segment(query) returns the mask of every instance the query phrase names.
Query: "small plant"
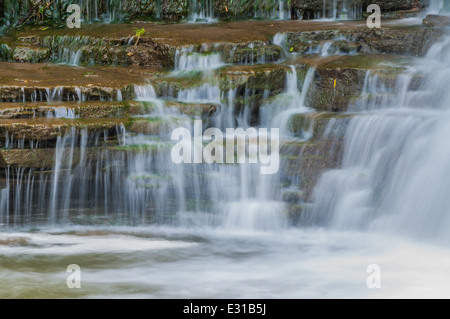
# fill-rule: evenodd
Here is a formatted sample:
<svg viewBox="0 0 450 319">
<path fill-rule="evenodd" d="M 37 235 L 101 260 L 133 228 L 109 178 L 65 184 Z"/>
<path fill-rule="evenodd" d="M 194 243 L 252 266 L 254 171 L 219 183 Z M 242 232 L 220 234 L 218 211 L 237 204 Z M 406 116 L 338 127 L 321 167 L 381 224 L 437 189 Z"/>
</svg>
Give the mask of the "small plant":
<svg viewBox="0 0 450 319">
<path fill-rule="evenodd" d="M 136 42 L 134 46 L 136 47 L 138 44 L 140 39 L 145 33 L 145 29 L 143 28 L 141 29 L 135 28 L 135 35 L 137 38 Z"/>
</svg>

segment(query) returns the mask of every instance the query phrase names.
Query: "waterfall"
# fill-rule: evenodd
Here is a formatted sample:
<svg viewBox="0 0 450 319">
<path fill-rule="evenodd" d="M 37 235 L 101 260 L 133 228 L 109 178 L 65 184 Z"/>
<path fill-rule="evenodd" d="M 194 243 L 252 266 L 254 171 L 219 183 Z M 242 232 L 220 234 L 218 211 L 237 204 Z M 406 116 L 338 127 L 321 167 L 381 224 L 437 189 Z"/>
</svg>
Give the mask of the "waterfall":
<svg viewBox="0 0 450 319">
<path fill-rule="evenodd" d="M 142 85 L 138 86 L 138 85 L 134 87 L 135 91 L 136 99 L 138 101 L 147 102 L 151 102 L 155 107 L 155 109 L 152 114 L 155 115 L 165 115 L 166 113 L 166 107 L 164 102 L 158 98 L 155 90 L 153 86 L 154 85 L 148 84 L 150 85 Z"/>
<path fill-rule="evenodd" d="M 450 218 L 448 214 L 450 207 L 447 195 L 450 191 L 450 182 L 442 176 L 450 176 L 450 153 L 445 145 L 450 137 L 450 96 L 447 86 L 450 76 L 450 36 L 444 40 L 432 46 L 426 56 L 418 63 L 408 69 L 405 75 L 399 77 L 389 92 L 375 75 L 368 74 L 361 100 L 353 108 L 359 111 L 352 119 L 346 133 L 342 168 L 324 173 L 314 192 L 314 205 L 309 216 L 311 222 L 341 229 L 368 229 L 403 234 L 417 238 L 434 239 L 450 243 L 448 232 L 450 225 Z M 423 76 L 420 86 L 416 89 L 411 83 L 419 76 Z M 384 98 L 372 98 L 377 95 L 382 97 L 388 95 Z"/>
<path fill-rule="evenodd" d="M 217 21 L 214 17 L 214 1 L 212 0 L 190 0 L 190 8 L 189 6 L 190 12 L 189 21 L 192 22 L 207 22 L 209 23 Z"/>
<path fill-rule="evenodd" d="M 224 65 L 220 54 L 216 53 L 204 53 L 192 52 L 192 48 L 184 48 L 180 49 L 177 49 L 175 56 L 175 71 L 206 71 L 216 69 Z"/>
<path fill-rule="evenodd" d="M 450 13 L 450 4 L 445 0 L 430 0 L 429 7 L 428 5 L 427 12 L 429 14 L 443 14 Z"/>
<path fill-rule="evenodd" d="M 289 6 L 285 3 L 285 1 L 280 0 L 278 6 L 278 15 L 280 20 L 287 20 L 291 19 L 291 14 Z"/>
<path fill-rule="evenodd" d="M 174 142 L 168 139 L 173 129 L 181 126 L 191 130 L 195 129 L 190 118 L 167 107 L 170 102 L 160 98 L 154 86 L 150 84 L 134 86 L 135 100 L 155 106 L 148 113 L 132 116 L 129 122 L 137 123 L 128 130 L 118 124 L 114 130 L 91 130 L 84 128 L 71 128 L 55 138 L 55 146 L 46 167 L 38 168 L 18 169 L 11 167 L 4 168 L 4 174 L 8 187 L 1 191 L 0 204 L 2 211 L 0 223 L 12 227 L 17 224 L 28 223 L 59 225 L 83 224 L 105 220 L 120 224 L 152 224 L 217 227 L 223 229 L 250 232 L 261 232 L 285 230 L 290 222 L 286 212 L 286 204 L 282 199 L 283 189 L 273 186 L 281 184 L 280 175 L 260 175 L 260 166 L 248 162 L 239 164 L 175 164 L 171 158 L 171 149 Z M 178 91 L 171 99 L 193 104 L 217 104 L 221 107 L 210 123 L 205 122 L 204 130 L 213 124 L 222 129 L 240 127 L 250 129 L 249 104 L 243 107 L 243 113 L 236 118 L 235 110 L 237 89 L 221 92 L 215 73 L 210 73 L 210 69 L 221 65 L 219 56 L 194 55 L 192 59 L 179 53 L 178 70 L 192 70 L 209 75 L 212 79 L 202 77 L 206 83 Z M 285 99 L 280 99 L 275 106 L 282 109 L 285 101 L 289 101 L 286 111 L 298 113 L 308 111 L 306 97 L 314 72 L 310 70 L 302 84 L 302 93 L 298 89 L 299 81 L 296 69 L 291 65 L 286 72 Z M 67 97 L 63 88 L 46 89 L 40 100 L 49 101 L 59 101 Z M 270 140 L 271 136 L 260 132 L 249 137 L 249 150 L 255 147 L 255 138 Z M 278 127 L 268 118 L 259 124 L 261 128 Z M 70 114 L 66 108 L 55 109 L 54 118 Z M 6 147 L 22 145 L 21 151 L 27 154 L 26 144 L 12 140 Z M 76 101 L 87 99 L 78 88 Z M 246 89 L 244 101 L 249 101 L 252 91 Z M 221 102 L 225 95 L 228 99 L 227 103 Z M 224 135 L 226 140 L 236 137 Z M 175 73 L 168 76 L 185 76 Z"/>
<path fill-rule="evenodd" d="M 282 135 L 289 135 L 287 127 L 288 122 L 292 115 L 302 113 L 306 113 L 312 110 L 305 104 L 309 89 L 313 81 L 315 70 L 313 67 L 309 68 L 303 81 L 301 94 L 298 90 L 298 81 L 297 72 L 294 66 L 290 66 L 291 72 L 287 73 L 286 82 L 286 89 L 285 93 L 275 98 L 273 102 L 268 103 L 262 107 L 261 117 L 263 125 L 269 125 L 272 127 L 279 127 Z"/>
<path fill-rule="evenodd" d="M 220 102 L 220 89 L 216 86 L 212 84 L 206 83 L 200 86 L 190 89 L 179 90 L 177 99 L 180 101 L 189 102 L 206 102 L 204 103 L 211 102 L 216 103 Z"/>
<path fill-rule="evenodd" d="M 358 2 L 351 0 L 323 0 L 323 4 L 321 12 L 321 18 L 323 19 L 338 20 L 357 19 L 361 18 L 361 12 L 363 11 L 361 6 Z"/>
</svg>

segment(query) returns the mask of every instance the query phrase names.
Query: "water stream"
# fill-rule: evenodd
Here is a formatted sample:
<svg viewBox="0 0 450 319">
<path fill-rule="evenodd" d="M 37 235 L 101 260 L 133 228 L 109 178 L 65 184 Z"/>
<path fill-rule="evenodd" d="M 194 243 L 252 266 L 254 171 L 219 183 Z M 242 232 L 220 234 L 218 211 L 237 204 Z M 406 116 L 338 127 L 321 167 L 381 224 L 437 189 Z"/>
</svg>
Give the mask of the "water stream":
<svg viewBox="0 0 450 319">
<path fill-rule="evenodd" d="M 317 71 L 311 66 L 302 77 L 287 56 L 284 90 L 271 98 L 265 91 L 258 124 L 252 123 L 248 98 L 253 92 L 240 92 L 236 89 L 221 90 L 216 71 L 226 64 L 219 53 L 204 54 L 185 49 L 177 50 L 175 70 L 167 77 L 184 77 L 193 72 L 201 73 L 202 84 L 179 90 L 163 99 L 152 84 L 134 86 L 135 100 L 153 105 L 152 111 L 132 117 L 147 129 L 137 133 L 119 125 L 110 130 L 92 132 L 74 128 L 56 138 L 54 148 L 37 148 L 30 141 L 7 139 L 5 149 L 12 147 L 28 152 L 55 151 L 54 161 L 45 167 L 26 169 L 6 167 L 0 183 L 0 271 L 2 277 L 0 297 L 68 297 L 239 298 L 332 298 L 447 297 L 450 292 L 450 214 L 450 179 L 450 152 L 448 148 L 450 137 L 450 36 L 431 47 L 425 57 L 418 58 L 388 85 L 377 72 L 367 71 L 360 99 L 352 104 L 346 114 L 348 125 L 343 133 L 343 158 L 340 167 L 325 172 L 313 190 L 311 202 L 306 205 L 300 193 L 294 204 L 304 205 L 299 223 L 292 223 L 285 195 L 294 189 L 290 173 L 262 175 L 258 164 L 175 164 L 171 158 L 171 132 L 180 125 L 193 132 L 196 128 L 192 118 L 167 106 L 173 102 L 198 105 L 215 104 L 219 109 L 201 128 L 280 128 L 280 146 L 308 141 L 314 132 L 306 131 L 300 138 L 289 131 L 289 119 L 295 114 L 311 114 L 308 97 Z M 82 269 L 82 290 L 66 289 L 66 267 L 77 263 Z M 368 289 L 366 268 L 372 264 L 380 265 L 382 272 L 382 289 Z M 33 101 L 61 101 L 64 91 L 57 89 L 34 92 Z M 299 161 L 299 154 L 288 154 L 279 162 L 282 170 L 294 156 Z M 278 34 L 272 42 L 283 46 L 287 36 Z M 323 58 L 330 54 L 327 42 L 317 55 Z M 338 119 L 332 119 L 324 134 L 331 134 Z M 334 0 L 331 18 L 339 18 L 339 8 Z M 208 19 L 209 13 L 204 7 L 195 19 Z M 70 100 L 85 101 L 81 93 L 68 96 Z M 68 53 L 64 61 L 76 63 L 76 57 Z M 325 0 L 324 16 L 330 17 Z M 59 117 L 71 115 L 60 109 Z M 122 94 L 117 92 L 115 99 L 122 100 Z"/>
</svg>

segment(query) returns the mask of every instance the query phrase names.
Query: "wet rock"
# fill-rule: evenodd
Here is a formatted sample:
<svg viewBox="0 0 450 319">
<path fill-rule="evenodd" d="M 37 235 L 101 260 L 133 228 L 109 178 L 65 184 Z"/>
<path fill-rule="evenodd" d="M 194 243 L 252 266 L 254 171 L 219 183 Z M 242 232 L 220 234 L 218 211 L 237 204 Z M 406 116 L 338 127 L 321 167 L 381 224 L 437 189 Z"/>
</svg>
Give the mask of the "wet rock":
<svg viewBox="0 0 450 319">
<path fill-rule="evenodd" d="M 289 130 L 297 136 L 303 136 L 306 131 L 308 134 L 313 133 L 309 140 L 315 141 L 327 139 L 330 137 L 325 135 L 328 127 L 331 123 L 335 132 L 334 137 L 341 141 L 342 137 L 350 119 L 356 115 L 349 113 L 339 113 L 317 112 L 312 112 L 310 113 L 304 113 L 292 115 L 288 122 Z"/>
<path fill-rule="evenodd" d="M 343 142 L 344 134 L 350 118 L 335 118 L 331 117 L 327 119 L 318 117 L 320 119 L 311 124 L 319 127 L 313 131 L 322 132 L 307 142 L 289 142 L 282 145 L 279 152 L 282 156 L 282 163 L 280 166 L 282 169 L 282 175 L 287 184 L 297 187 L 303 194 L 302 198 L 305 202 L 309 200 L 313 189 L 322 174 L 327 170 L 339 167 L 342 159 L 344 143 Z M 327 134 L 323 134 L 326 130 Z"/>
<path fill-rule="evenodd" d="M 291 2 L 291 6 L 292 10 L 295 14 L 295 18 L 300 19 L 312 19 L 316 18 L 319 14 L 323 12 L 324 2 L 319 0 L 292 0 Z"/>
<path fill-rule="evenodd" d="M 276 64 L 262 64 L 260 65 L 246 66 L 248 65 L 226 67 L 220 70 L 219 86 L 222 92 L 234 92 L 234 103 L 236 113 L 242 112 L 245 108 L 249 108 L 250 120 L 252 124 L 256 124 L 259 116 L 259 108 L 266 98 L 282 93 L 285 89 L 286 75 L 290 70 L 287 66 Z M 228 94 L 224 94 L 223 99 L 223 103 L 229 103 Z"/>
<path fill-rule="evenodd" d="M 241 19 L 245 18 L 249 18 L 253 16 L 254 8 L 252 1 L 242 0 L 216 0 L 214 8 L 215 16 L 221 20 Z"/>
<path fill-rule="evenodd" d="M 186 103 L 175 101 L 171 101 L 169 100 L 165 102 L 167 107 L 172 108 L 188 116 L 193 117 L 210 118 L 219 108 L 219 104 L 209 103 Z"/>
<path fill-rule="evenodd" d="M 305 142 L 290 142 L 282 144 L 280 151 L 282 160 L 283 178 L 287 184 L 298 189 L 302 194 L 301 199 L 294 203 L 302 205 L 311 199 L 312 192 L 321 175 L 326 171 L 340 166 L 342 159 L 344 148 L 344 138 L 350 122 L 354 117 L 359 115 L 348 113 L 311 112 L 311 113 L 296 114 L 291 117 L 288 124 L 291 130 L 296 136 L 303 137 L 307 131 L 309 140 Z"/>
<path fill-rule="evenodd" d="M 3 168 L 11 167 L 24 168 L 37 168 L 48 169 L 54 167 L 55 161 L 55 149 L 51 148 L 47 148 L 45 149 L 22 150 L 18 149 L 4 149 L 0 150 L 0 167 Z"/>
<path fill-rule="evenodd" d="M 289 32 L 287 35 L 287 45 L 293 52 L 302 53 L 306 53 L 315 47 L 326 42 L 333 42 L 332 47 L 337 48 L 339 53 L 351 53 L 358 52 L 375 54 L 378 53 L 397 54 L 417 56 L 422 56 L 430 47 L 434 43 L 442 37 L 443 31 L 432 29 L 426 29 L 414 26 L 413 27 L 395 28 L 383 28 L 380 30 L 374 30 L 365 28 L 354 30 L 344 30 L 340 31 L 332 30 L 323 30 L 303 32 Z M 315 51 L 320 54 L 320 49 Z"/>
<path fill-rule="evenodd" d="M 300 75 L 304 75 L 311 66 L 315 68 L 315 72 L 312 84 L 308 92 L 308 101 L 310 101 L 310 106 L 320 111 L 336 112 L 337 111 L 346 111 L 349 105 L 359 98 L 364 82 L 367 71 L 376 72 L 387 85 L 392 84 L 398 74 L 404 70 L 404 65 L 410 60 L 406 57 L 383 55 L 367 55 L 362 54 L 351 56 L 334 56 L 326 58 L 305 58 L 301 60 L 304 64 L 297 64 L 297 69 Z"/>
<path fill-rule="evenodd" d="M 342 158 L 342 144 L 335 142 L 317 141 L 315 142 L 295 142 L 285 143 L 280 150 L 280 154 L 282 154 L 282 161 L 280 166 L 282 175 L 288 185 L 295 185 L 303 194 L 303 200 L 308 201 L 312 191 L 322 173 L 328 170 L 339 166 Z"/>
<path fill-rule="evenodd" d="M 133 145 L 128 147 L 116 146 L 103 146 L 89 147 L 82 149 L 75 146 L 71 151 L 62 153 L 59 164 L 63 168 L 75 168 L 80 162 L 83 155 L 85 160 L 85 165 L 91 165 L 95 166 L 100 162 L 109 156 L 114 155 L 119 155 L 121 159 L 126 160 L 128 155 L 141 152 L 156 152 L 160 147 L 156 145 L 151 147 L 144 145 L 140 146 Z M 37 169 L 41 172 L 46 169 L 50 174 L 55 167 L 56 161 L 56 148 L 39 148 L 37 149 L 0 149 L 0 168 L 14 168 Z M 107 167 L 103 167 L 104 170 L 117 168 L 113 165 Z"/>
<path fill-rule="evenodd" d="M 148 38 L 144 38 L 139 41 L 139 45 L 135 46 L 136 41 L 130 31 L 130 36 L 121 38 L 112 38 L 106 35 L 100 38 L 91 36 L 46 36 L 42 37 L 34 36 L 23 36 L 18 38 L 18 43 L 23 43 L 24 45 L 12 47 L 13 52 L 19 50 L 20 56 L 14 60 L 20 59 L 20 62 L 56 62 L 72 64 L 91 65 L 103 65 L 140 66 L 156 68 L 165 68 L 172 67 L 174 63 L 172 55 L 167 46 L 158 43 Z"/>
<path fill-rule="evenodd" d="M 300 191 L 285 191 L 284 193 L 283 191 L 282 197 L 283 201 L 289 202 L 290 203 L 294 203 L 301 202 L 303 199 L 304 194 Z"/>
<path fill-rule="evenodd" d="M 166 98 L 171 98 L 176 99 L 179 91 L 194 88 L 200 86 L 208 80 L 203 78 L 201 72 L 193 71 L 191 72 L 184 72 L 176 76 L 172 76 L 169 74 L 166 76 L 157 77 L 152 80 L 154 86 L 158 96 Z"/>
<path fill-rule="evenodd" d="M 387 11 L 407 10 L 414 9 L 423 8 L 428 4 L 428 0 L 364 0 L 363 3 L 364 8 L 366 8 L 371 4 L 375 4 L 379 5 L 382 11 L 382 12 Z"/>
<path fill-rule="evenodd" d="M 48 48 L 38 47 L 37 47 L 18 46 L 14 48 L 12 56 L 12 60 L 15 62 L 32 62 L 36 63 L 49 61 L 48 60 L 50 55 L 50 51 Z"/>
<path fill-rule="evenodd" d="M 0 118 L 5 119 L 31 118 L 42 117 L 60 117 L 67 118 L 72 116 L 79 118 L 96 118 L 119 117 L 125 117 L 129 115 L 136 115 L 150 112 L 154 107 L 152 104 L 144 102 L 126 101 L 128 102 L 110 101 L 96 101 L 78 102 L 71 101 L 67 102 L 58 102 L 48 103 L 44 102 L 26 103 L 0 103 Z"/>
<path fill-rule="evenodd" d="M 263 45 L 265 46 L 249 47 L 250 46 L 242 47 L 236 47 L 236 49 L 232 51 L 234 53 L 227 62 L 230 62 L 236 64 L 248 64 L 259 63 L 274 62 L 279 60 L 282 56 L 282 50 L 279 46 L 269 45 Z"/>
<path fill-rule="evenodd" d="M 128 122 L 126 126 L 128 131 L 131 132 L 138 134 L 151 135 L 157 135 L 162 132 L 163 127 L 166 123 L 162 120 L 159 118 L 136 118 L 138 119 L 133 119 L 129 122 Z"/>
<path fill-rule="evenodd" d="M 2 62 L 0 66 L 2 70 L 0 77 L 1 82 L 0 89 L 0 101 L 5 102 L 55 101 L 116 100 L 121 95 L 123 100 L 130 100 L 135 97 L 134 86 L 132 83 L 139 85 L 147 83 L 148 74 L 141 74 L 143 68 L 134 73 L 133 69 L 104 67 L 92 67 L 82 68 L 51 64 L 11 63 Z"/>
<path fill-rule="evenodd" d="M 188 1 L 182 0 L 162 0 L 161 5 L 161 10 L 162 18 L 165 20 L 177 22 L 187 18 L 189 12 L 188 9 Z"/>
<path fill-rule="evenodd" d="M 165 46 L 159 44 L 151 40 L 147 39 L 143 39 L 137 47 L 133 47 L 127 50 L 125 65 L 142 66 L 154 68 L 169 68 L 174 66 L 174 61 L 169 49 Z"/>
<path fill-rule="evenodd" d="M 111 100 L 118 96 L 118 89 L 109 87 L 97 86 L 92 85 L 84 87 L 61 86 L 56 87 L 27 86 L 23 85 L 5 86 L 0 86 L 0 101 L 7 102 L 26 102 L 47 101 L 51 102 L 60 101 L 78 101 L 95 100 L 99 101 L 104 99 Z M 131 87 L 120 88 L 123 97 L 130 100 L 134 95 L 134 93 Z"/>
<path fill-rule="evenodd" d="M 423 20 L 423 25 L 429 27 L 443 27 L 450 26 L 450 16 L 434 15 L 426 15 L 428 16 L 424 19 Z"/>
<path fill-rule="evenodd" d="M 78 130 L 75 132 L 82 132 L 79 130 L 86 130 L 91 133 L 110 131 L 115 133 L 117 130 L 117 126 L 121 126 L 124 121 L 119 119 L 94 119 L 96 120 L 80 119 L 75 120 L 61 119 L 35 118 L 37 119 L 0 119 L 0 133 L 1 145 L 5 145 L 6 141 L 12 138 L 16 141 L 19 140 L 28 141 L 41 141 L 54 140 L 59 136 L 63 135 L 73 129 Z"/>
<path fill-rule="evenodd" d="M 121 10 L 125 14 L 124 19 L 129 19 L 138 17 L 142 17 L 146 18 L 151 17 L 156 17 L 158 13 L 158 5 L 156 0 L 128 0 L 126 1 L 122 1 L 122 5 Z"/>
<path fill-rule="evenodd" d="M 17 119 L 45 117 L 53 117 L 68 118 L 72 116 L 76 118 L 84 118 L 88 119 L 93 118 L 126 117 L 140 115 L 149 114 L 155 110 L 155 105 L 151 102 L 129 101 L 94 101 L 78 102 L 70 101 L 68 102 L 58 102 L 48 103 L 44 102 L 28 103 L 0 103 L 0 119 Z M 212 103 L 184 103 L 170 100 L 166 100 L 165 104 L 167 108 L 192 117 L 200 117 L 205 118 L 209 117 L 217 111 L 219 105 Z"/>
<path fill-rule="evenodd" d="M 286 72 L 288 72 L 289 68 L 285 66 L 276 64 L 263 64 L 259 65 L 252 65 L 232 66 L 223 68 L 219 71 L 220 75 L 220 87 L 222 91 L 227 91 L 231 89 L 237 89 L 237 91 L 252 90 L 257 90 L 263 92 L 267 90 L 272 95 L 281 93 L 285 85 Z"/>
<path fill-rule="evenodd" d="M 332 45 L 331 46 L 331 51 L 337 52 L 339 54 L 352 54 L 360 52 L 360 51 L 362 47 L 359 43 L 351 41 L 339 40 L 337 41 L 333 41 Z"/>
<path fill-rule="evenodd" d="M 364 30 L 358 34 L 353 35 L 353 39 L 361 42 L 362 46 L 361 52 L 366 53 L 376 53 L 399 54 L 417 56 L 421 56 L 427 52 L 431 45 L 442 37 L 442 33 L 439 31 L 434 32 L 433 29 L 425 29 L 417 27 L 409 27 L 411 28 L 391 29 L 383 28 L 380 30 Z"/>
</svg>

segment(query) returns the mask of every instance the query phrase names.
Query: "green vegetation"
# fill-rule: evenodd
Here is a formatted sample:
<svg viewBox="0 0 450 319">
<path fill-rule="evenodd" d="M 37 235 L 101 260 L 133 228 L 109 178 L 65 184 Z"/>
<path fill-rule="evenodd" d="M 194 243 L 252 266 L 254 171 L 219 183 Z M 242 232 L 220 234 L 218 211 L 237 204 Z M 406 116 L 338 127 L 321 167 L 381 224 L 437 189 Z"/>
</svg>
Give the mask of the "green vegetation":
<svg viewBox="0 0 450 319">
<path fill-rule="evenodd" d="M 140 29 L 136 28 L 135 29 L 135 35 L 137 39 L 135 45 L 134 44 L 135 48 L 138 44 L 140 39 L 145 33 L 145 29 L 143 28 Z"/>
</svg>

